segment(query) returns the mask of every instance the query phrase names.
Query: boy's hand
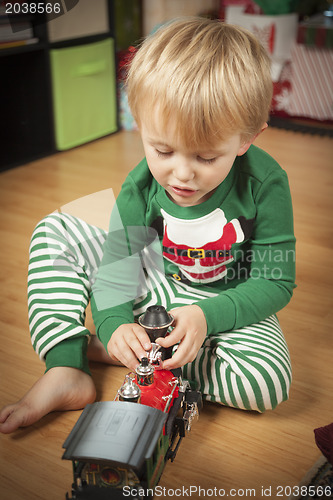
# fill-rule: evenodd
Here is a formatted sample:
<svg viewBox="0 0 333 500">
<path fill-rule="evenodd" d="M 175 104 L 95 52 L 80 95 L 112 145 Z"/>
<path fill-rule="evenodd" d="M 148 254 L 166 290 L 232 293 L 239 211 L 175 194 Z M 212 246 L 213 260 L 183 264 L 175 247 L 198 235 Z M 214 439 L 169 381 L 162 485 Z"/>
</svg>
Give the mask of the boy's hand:
<svg viewBox="0 0 333 500">
<path fill-rule="evenodd" d="M 207 333 L 207 323 L 203 312 L 199 306 L 195 305 L 191 305 L 189 306 L 183 306 L 172 310 L 171 313 L 175 319 L 175 327 L 171 333 L 166 337 L 157 339 L 157 343 L 164 347 L 169 347 L 181 342 L 177 350 L 171 358 L 163 362 L 163 369 L 174 369 L 194 360 L 200 348 L 203 343 Z"/>
<path fill-rule="evenodd" d="M 135 369 L 138 365 L 141 358 L 146 356 L 146 351 L 151 350 L 151 342 L 145 330 L 139 325 L 135 323 L 130 324 L 124 324 L 118 327 L 114 332 L 107 346 L 108 353 L 112 359 L 120 362 L 129 368 L 130 370 L 135 371 Z"/>
</svg>

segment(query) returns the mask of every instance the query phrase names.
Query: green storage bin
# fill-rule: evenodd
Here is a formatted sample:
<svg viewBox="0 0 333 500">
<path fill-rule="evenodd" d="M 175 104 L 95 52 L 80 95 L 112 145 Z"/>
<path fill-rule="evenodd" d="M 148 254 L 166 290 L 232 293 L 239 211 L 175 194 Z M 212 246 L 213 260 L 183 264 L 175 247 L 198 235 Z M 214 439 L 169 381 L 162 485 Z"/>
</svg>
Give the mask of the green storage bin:
<svg viewBox="0 0 333 500">
<path fill-rule="evenodd" d="M 56 146 L 58 150 L 65 150 L 82 144 L 117 131 L 117 106 L 114 43 L 113 39 L 109 38 L 100 42 L 66 48 L 50 50 L 52 78 Z"/>
</svg>

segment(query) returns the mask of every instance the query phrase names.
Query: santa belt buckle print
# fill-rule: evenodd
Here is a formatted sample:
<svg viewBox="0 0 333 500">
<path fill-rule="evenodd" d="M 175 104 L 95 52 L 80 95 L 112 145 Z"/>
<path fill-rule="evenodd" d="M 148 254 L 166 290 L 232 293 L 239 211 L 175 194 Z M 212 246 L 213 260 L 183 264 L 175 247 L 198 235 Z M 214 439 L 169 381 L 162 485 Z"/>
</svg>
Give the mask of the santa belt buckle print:
<svg viewBox="0 0 333 500">
<path fill-rule="evenodd" d="M 174 255 L 178 257 L 187 257 L 191 259 L 195 259 L 214 258 L 216 257 L 221 258 L 226 258 L 230 256 L 230 250 L 206 250 L 202 248 L 201 249 L 197 248 L 179 249 L 174 248 L 170 247 L 163 247 L 163 251 L 169 254 Z"/>
<path fill-rule="evenodd" d="M 230 257 L 230 250 L 206 250 L 203 248 L 179 248 L 167 247 L 163 246 L 163 252 L 168 253 L 177 257 L 187 257 L 190 259 L 202 259 L 215 257 L 222 258 Z"/>
<path fill-rule="evenodd" d="M 205 251 L 204 249 L 200 249 L 195 248 L 191 249 L 188 249 L 187 252 L 187 256 L 192 259 L 201 259 L 205 258 Z"/>
<path fill-rule="evenodd" d="M 216 258 L 214 257 L 223 258 L 229 257 L 230 253 L 229 251 L 221 250 L 207 250 L 201 249 L 194 248 L 190 249 L 187 249 L 187 257 L 193 259 Z M 179 250 L 178 252 L 177 251 L 178 255 L 180 254 Z"/>
</svg>

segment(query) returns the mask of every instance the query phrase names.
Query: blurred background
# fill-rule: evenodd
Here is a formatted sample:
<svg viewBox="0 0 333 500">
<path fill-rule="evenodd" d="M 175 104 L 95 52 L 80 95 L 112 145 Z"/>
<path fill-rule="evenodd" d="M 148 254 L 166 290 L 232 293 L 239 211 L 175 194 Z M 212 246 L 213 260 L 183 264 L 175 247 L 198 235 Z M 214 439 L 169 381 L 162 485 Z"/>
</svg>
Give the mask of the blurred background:
<svg viewBox="0 0 333 500">
<path fill-rule="evenodd" d="M 41 2 L 13 1 L 0 3 L 0 107 L 1 111 L 0 166 L 3 170 L 80 145 L 123 129 L 134 130 L 135 126 L 128 107 L 124 88 L 125 68 L 141 39 L 166 21 L 179 16 L 197 15 L 219 19 L 246 27 L 258 36 L 271 54 L 274 86 L 271 125 L 283 127 L 314 127 L 321 133 L 330 133 L 333 116 L 333 6 L 330 0 L 96 0 L 76 0 Z"/>
</svg>

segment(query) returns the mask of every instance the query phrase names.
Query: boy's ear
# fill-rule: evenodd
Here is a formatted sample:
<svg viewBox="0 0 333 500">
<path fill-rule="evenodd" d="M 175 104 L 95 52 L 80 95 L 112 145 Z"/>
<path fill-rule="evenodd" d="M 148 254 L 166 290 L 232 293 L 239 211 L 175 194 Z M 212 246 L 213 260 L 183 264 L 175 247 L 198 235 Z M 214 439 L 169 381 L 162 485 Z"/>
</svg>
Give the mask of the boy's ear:
<svg viewBox="0 0 333 500">
<path fill-rule="evenodd" d="M 238 152 L 237 156 L 240 156 L 246 153 L 249 148 L 254 141 L 268 126 L 268 125 L 269 124 L 265 123 L 259 132 L 255 135 L 247 142 L 242 144 Z"/>
</svg>

